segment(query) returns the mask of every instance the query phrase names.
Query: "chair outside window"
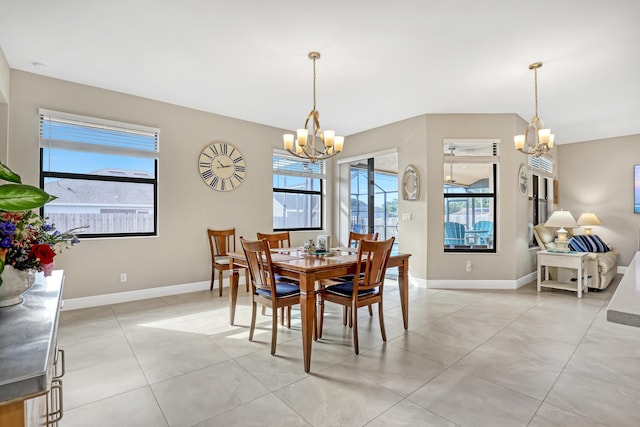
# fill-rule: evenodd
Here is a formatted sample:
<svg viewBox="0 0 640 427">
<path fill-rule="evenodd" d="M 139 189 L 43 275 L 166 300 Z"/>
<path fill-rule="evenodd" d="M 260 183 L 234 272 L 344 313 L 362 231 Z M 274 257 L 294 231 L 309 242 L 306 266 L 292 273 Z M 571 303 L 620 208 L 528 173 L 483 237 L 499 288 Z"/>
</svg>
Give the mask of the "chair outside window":
<svg viewBox="0 0 640 427">
<path fill-rule="evenodd" d="M 459 246 L 465 244 L 465 229 L 464 225 L 456 222 L 445 222 L 444 225 L 445 246 Z"/>
<path fill-rule="evenodd" d="M 273 269 L 270 248 L 266 240 L 248 241 L 241 237 L 240 241 L 248 264 L 251 287 L 252 313 L 249 340 L 253 341 L 257 311 L 257 302 L 272 309 L 271 355 L 275 355 L 277 336 L 277 308 L 290 307 L 299 303 L 300 297 L 300 291 L 297 285 L 290 283 L 277 281 Z"/>
<path fill-rule="evenodd" d="M 380 328 L 383 341 L 386 341 L 386 333 L 384 325 L 383 309 L 382 304 L 384 283 L 387 265 L 392 248 L 395 239 L 393 237 L 387 240 L 379 241 L 364 240 L 360 242 L 357 256 L 362 262 L 358 263 L 353 280 L 320 289 L 317 296 L 322 302 L 327 301 L 339 304 L 350 308 L 352 313 L 354 353 L 359 355 L 358 332 L 358 323 L 357 308 L 378 304 L 378 309 Z M 318 338 L 322 338 L 324 304 L 321 304 L 317 314 Z"/>
<path fill-rule="evenodd" d="M 212 266 L 211 285 L 209 290 L 213 290 L 216 272 L 218 272 L 219 291 L 219 295 L 222 296 L 223 278 L 224 271 L 230 270 L 228 252 L 236 252 L 235 228 L 230 229 L 220 230 L 207 229 L 207 231 L 211 254 Z M 248 270 L 245 269 L 245 278 L 247 292 L 249 289 L 249 277 Z"/>
<path fill-rule="evenodd" d="M 493 221 L 482 220 L 477 222 L 474 226 L 474 230 L 479 231 L 486 231 L 486 233 L 481 234 L 479 237 L 479 243 L 483 245 L 493 245 L 494 225 Z"/>
</svg>

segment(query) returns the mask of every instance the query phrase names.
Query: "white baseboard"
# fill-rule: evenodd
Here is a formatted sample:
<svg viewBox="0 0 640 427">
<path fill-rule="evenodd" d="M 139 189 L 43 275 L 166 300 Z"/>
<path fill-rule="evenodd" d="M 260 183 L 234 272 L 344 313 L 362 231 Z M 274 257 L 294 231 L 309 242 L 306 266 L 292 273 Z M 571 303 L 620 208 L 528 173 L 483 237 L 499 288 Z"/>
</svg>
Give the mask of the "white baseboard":
<svg viewBox="0 0 640 427">
<path fill-rule="evenodd" d="M 92 296 L 67 299 L 63 300 L 62 311 L 94 307 L 121 303 L 199 291 L 208 290 L 210 286 L 210 281 L 197 282 L 137 290 Z M 426 287 L 430 289 L 517 289 L 536 279 L 536 271 L 516 280 L 429 280 L 412 277 L 409 278 L 410 286 Z M 223 282 L 223 287 L 228 288 L 230 282 L 226 278 Z M 240 284 L 244 285 L 244 277 L 240 277 Z"/>
<path fill-rule="evenodd" d="M 209 290 L 210 286 L 210 281 L 206 281 L 144 289 L 85 297 L 74 298 L 70 299 L 63 299 L 62 311 L 94 307 L 121 303 L 160 297 L 175 295 L 205 290 Z M 229 288 L 229 282 L 227 278 L 223 282 L 223 287 Z M 240 284 L 244 286 L 244 278 L 240 277 Z M 218 292 L 216 282 L 216 287 L 213 292 Z"/>
<path fill-rule="evenodd" d="M 537 276 L 537 272 L 532 272 L 525 276 L 516 280 L 427 280 L 427 288 L 432 289 L 495 289 L 500 290 L 513 289 L 517 289 L 535 280 Z"/>
</svg>

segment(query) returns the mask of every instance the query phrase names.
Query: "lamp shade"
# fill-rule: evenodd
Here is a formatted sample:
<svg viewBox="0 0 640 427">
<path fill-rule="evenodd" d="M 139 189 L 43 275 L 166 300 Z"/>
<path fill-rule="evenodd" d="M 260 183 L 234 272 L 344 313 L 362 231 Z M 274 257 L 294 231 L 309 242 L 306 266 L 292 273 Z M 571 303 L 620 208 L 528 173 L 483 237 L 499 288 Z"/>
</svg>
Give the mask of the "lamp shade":
<svg viewBox="0 0 640 427">
<path fill-rule="evenodd" d="M 545 226 L 551 227 L 570 228 L 578 227 L 578 224 L 570 212 L 561 210 L 562 211 L 554 211 L 547 221 L 545 222 Z"/>
<path fill-rule="evenodd" d="M 577 221 L 577 224 L 580 225 L 588 226 L 601 225 L 601 221 L 599 219 L 594 213 L 587 212 L 581 214 Z"/>
</svg>

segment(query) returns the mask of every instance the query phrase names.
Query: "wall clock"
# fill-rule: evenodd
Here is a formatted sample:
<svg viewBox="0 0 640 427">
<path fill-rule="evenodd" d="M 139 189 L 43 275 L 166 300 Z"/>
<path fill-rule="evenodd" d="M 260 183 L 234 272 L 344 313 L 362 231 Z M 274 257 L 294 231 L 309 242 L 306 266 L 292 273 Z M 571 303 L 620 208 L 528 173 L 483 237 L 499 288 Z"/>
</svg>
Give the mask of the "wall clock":
<svg viewBox="0 0 640 427">
<path fill-rule="evenodd" d="M 224 142 L 215 142 L 205 147 L 200 153 L 198 166 L 200 175 L 204 182 L 211 188 L 218 191 L 230 191 L 239 187 L 245 179 L 246 167 L 244 158 L 238 149 L 232 145 Z"/>
<path fill-rule="evenodd" d="M 412 165 L 408 165 L 405 169 L 403 174 L 402 181 L 402 191 L 404 200 L 417 200 L 419 192 L 419 177 L 417 169 Z"/>
<path fill-rule="evenodd" d="M 524 196 L 528 196 L 529 180 L 529 175 L 528 170 L 525 164 L 521 164 L 518 173 L 518 186 L 520 194 Z"/>
</svg>

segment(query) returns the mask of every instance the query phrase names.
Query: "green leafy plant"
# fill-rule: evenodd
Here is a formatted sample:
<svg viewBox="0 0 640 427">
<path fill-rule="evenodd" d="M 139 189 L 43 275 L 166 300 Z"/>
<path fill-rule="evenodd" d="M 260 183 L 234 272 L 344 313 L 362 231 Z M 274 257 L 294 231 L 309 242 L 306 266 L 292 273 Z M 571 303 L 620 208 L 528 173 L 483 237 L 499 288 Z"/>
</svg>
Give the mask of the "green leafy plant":
<svg viewBox="0 0 640 427">
<path fill-rule="evenodd" d="M 3 271 L 6 263 L 19 270 L 35 269 L 49 275 L 53 268 L 53 258 L 56 254 L 55 250 L 80 242 L 75 235 L 76 229 L 61 233 L 56 230 L 53 224 L 48 224 L 47 218 L 43 218 L 32 210 L 42 207 L 46 203 L 57 198 L 36 187 L 20 183 L 22 178 L 0 161 L 0 179 L 9 182 L 0 186 L 0 275 Z M 0 276 L 0 287 L 3 280 Z"/>
<path fill-rule="evenodd" d="M 10 183 L 0 185 L 0 210 L 5 211 L 20 211 L 38 208 L 57 197 L 50 195 L 41 189 L 30 185 L 22 184 L 20 176 L 15 173 L 0 161 L 0 179 Z"/>
</svg>

